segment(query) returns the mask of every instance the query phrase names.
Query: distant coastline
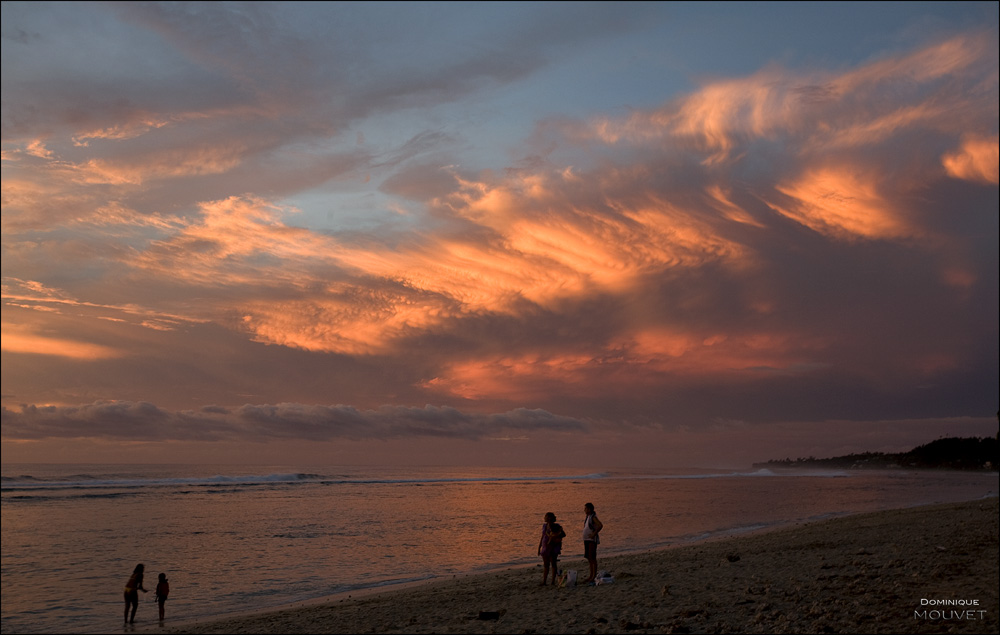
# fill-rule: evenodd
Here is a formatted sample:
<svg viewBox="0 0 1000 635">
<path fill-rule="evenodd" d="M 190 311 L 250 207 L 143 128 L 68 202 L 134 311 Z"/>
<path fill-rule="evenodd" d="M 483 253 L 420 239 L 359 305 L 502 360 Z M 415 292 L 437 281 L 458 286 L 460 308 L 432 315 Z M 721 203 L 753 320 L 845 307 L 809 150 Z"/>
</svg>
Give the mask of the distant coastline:
<svg viewBox="0 0 1000 635">
<path fill-rule="evenodd" d="M 753 464 L 753 468 L 790 467 L 853 469 L 941 469 L 983 471 L 998 471 L 998 439 L 991 437 L 951 437 L 940 439 L 918 446 L 907 452 L 897 453 L 865 452 L 827 458 L 817 457 L 773 459 L 766 462 Z"/>
</svg>

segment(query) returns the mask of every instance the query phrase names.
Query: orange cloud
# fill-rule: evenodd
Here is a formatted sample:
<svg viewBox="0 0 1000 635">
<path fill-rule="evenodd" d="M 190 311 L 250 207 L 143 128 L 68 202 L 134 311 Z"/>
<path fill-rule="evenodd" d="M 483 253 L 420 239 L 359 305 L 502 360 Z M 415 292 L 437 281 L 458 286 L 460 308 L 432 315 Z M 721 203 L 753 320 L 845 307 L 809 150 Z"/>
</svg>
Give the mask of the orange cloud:
<svg viewBox="0 0 1000 635">
<path fill-rule="evenodd" d="M 438 376 L 422 383 L 422 387 L 467 399 L 496 398 L 512 399 L 527 402 L 551 397 L 551 386 L 554 381 L 563 388 L 580 384 L 587 379 L 588 370 L 599 363 L 595 357 L 584 354 L 551 354 L 527 353 L 515 355 L 452 362 L 444 367 Z"/>
<path fill-rule="evenodd" d="M 842 74 L 836 82 L 838 93 L 847 94 L 871 85 L 893 79 L 924 83 L 956 75 L 980 63 L 990 63 L 991 53 L 995 53 L 991 37 L 987 34 L 969 34 L 956 36 L 935 44 L 924 47 L 912 53 L 870 63 L 854 71 Z"/>
<path fill-rule="evenodd" d="M 40 182 L 11 173 L 5 173 L 0 183 L 4 212 L 0 218 L 0 227 L 5 234 L 18 231 L 24 228 L 32 228 L 47 223 L 51 223 L 53 218 L 59 218 L 59 212 L 72 216 L 81 208 L 80 201 L 83 196 L 68 190 L 58 174 L 50 174 L 48 181 Z"/>
<path fill-rule="evenodd" d="M 575 186 L 565 173 L 544 173 L 509 179 L 501 183 L 461 181 L 456 193 L 435 202 L 489 232 L 416 235 L 390 246 L 375 242 L 355 243 L 286 225 L 281 218 L 292 212 L 255 198 L 232 198 L 201 205 L 202 216 L 129 260 L 131 265 L 162 276 L 204 286 L 239 285 L 279 288 L 298 297 L 242 302 L 232 309 L 242 314 L 241 325 L 259 341 L 308 349 L 356 354 L 387 350 L 397 338 L 432 329 L 447 319 L 482 313 L 514 313 L 526 300 L 546 308 L 596 292 L 622 292 L 633 288 L 646 275 L 676 267 L 689 268 L 716 261 L 738 268 L 748 257 L 744 247 L 720 236 L 710 222 L 651 193 L 637 195 L 635 204 L 621 199 L 590 207 L 569 202 L 560 188 Z"/>
<path fill-rule="evenodd" d="M 169 119 L 152 116 L 138 116 L 135 120 L 101 129 L 94 129 L 75 135 L 72 139 L 75 146 L 87 146 L 91 140 L 126 140 L 141 136 L 152 130 L 169 125 L 173 121 Z"/>
<path fill-rule="evenodd" d="M 570 136 L 586 136 L 611 144 L 625 142 L 641 144 L 658 141 L 686 141 L 696 148 L 709 154 L 704 161 L 706 165 L 717 164 L 728 158 L 739 142 L 748 137 L 768 137 L 776 131 L 798 127 L 802 119 L 799 96 L 791 90 L 794 86 L 788 77 L 772 69 L 747 78 L 716 81 L 703 87 L 693 95 L 651 111 L 636 111 L 625 119 L 595 118 L 584 128 L 572 132 Z"/>
<path fill-rule="evenodd" d="M 92 128 L 78 133 L 72 137 L 73 145 L 87 147 L 92 140 L 122 141 L 136 138 L 158 129 L 177 124 L 201 120 L 217 119 L 252 119 L 276 114 L 269 109 L 254 105 L 239 105 L 241 106 L 179 112 L 167 114 L 156 114 L 141 110 L 116 114 L 120 122 L 113 125 L 100 128 Z"/>
<path fill-rule="evenodd" d="M 424 301 L 391 292 L 365 292 L 360 289 L 345 289 L 346 294 L 343 298 L 321 296 L 283 301 L 264 301 L 241 304 L 240 308 L 244 313 L 241 326 L 251 333 L 256 341 L 308 350 L 360 355 L 386 352 L 396 339 L 435 326 L 449 310 L 443 303 L 428 299 Z"/>
<path fill-rule="evenodd" d="M 82 301 L 59 289 L 48 287 L 36 281 L 28 281 L 9 277 L 3 279 L 1 298 L 5 305 L 49 313 L 68 314 L 72 308 L 72 314 L 78 316 L 86 316 L 96 319 L 137 324 L 146 328 L 163 331 L 175 329 L 181 323 L 205 322 L 198 318 L 148 309 L 136 304 L 111 305 Z"/>
<path fill-rule="evenodd" d="M 597 117 L 584 124 L 562 124 L 567 137 L 613 144 L 626 143 L 635 145 L 658 144 L 702 151 L 705 166 L 715 166 L 742 156 L 746 143 L 758 139 L 781 139 L 792 152 L 825 154 L 835 149 L 871 146 L 905 130 L 926 129 L 953 134 L 963 132 L 977 122 L 995 119 L 995 99 L 992 110 L 984 113 L 980 96 L 968 94 L 967 88 L 975 85 L 975 91 L 996 91 L 995 50 L 989 35 L 959 36 L 905 55 L 869 63 L 856 70 L 838 74 L 817 72 L 797 73 L 776 68 L 766 69 L 746 78 L 716 80 L 705 84 L 696 93 L 654 109 L 635 111 L 625 118 Z M 982 78 L 981 67 L 987 67 L 985 82 Z M 962 82 L 959 89 L 950 81 Z"/>
<path fill-rule="evenodd" d="M 662 384 L 665 377 L 683 377 L 685 381 L 706 376 L 735 381 L 759 378 L 763 374 L 801 375 L 822 368 L 826 365 L 816 360 L 828 344 L 822 339 L 772 333 L 741 335 L 716 332 L 708 335 L 666 327 L 657 326 L 638 329 L 599 348 L 576 345 L 571 351 L 521 353 L 456 361 L 444 367 L 436 377 L 423 383 L 421 387 L 467 399 L 478 399 L 486 397 L 519 400 L 548 399 L 553 391 L 611 394 L 641 386 L 654 387 Z"/>
<path fill-rule="evenodd" d="M 158 275 L 210 287 L 231 284 L 287 284 L 293 287 L 313 283 L 313 276 L 307 273 L 309 262 L 329 262 L 335 246 L 333 241 L 308 230 L 288 226 L 280 220 L 282 216 L 295 210 L 277 207 L 259 198 L 231 198 L 200 204 L 201 218 L 183 223 L 179 222 L 171 235 L 150 245 L 148 249 L 128 258 L 130 265 Z M 272 266 L 282 262 L 282 267 Z"/>
<path fill-rule="evenodd" d="M 92 159 L 78 167 L 78 181 L 91 184 L 139 185 L 151 180 L 174 178 L 183 176 L 221 174 L 230 170 L 240 164 L 247 149 L 238 143 L 224 147 L 206 147 L 166 151 L 143 157 L 139 160 L 134 159 L 112 160 Z"/>
<path fill-rule="evenodd" d="M 104 186 L 110 184 L 132 190 L 152 173 L 149 169 L 130 164 L 121 170 L 110 167 L 112 163 L 92 161 L 85 165 L 74 164 L 59 159 L 51 152 L 36 155 L 30 166 L 20 156 L 6 165 L 1 186 L 5 213 L 0 221 L 4 232 L 16 232 L 41 228 L 50 229 L 57 224 L 68 225 L 81 224 L 167 227 L 173 223 L 169 218 L 157 213 L 140 213 L 121 202 L 121 192 L 110 195 Z"/>
<path fill-rule="evenodd" d="M 578 190 L 577 176 L 564 172 L 556 175 L 536 174 L 515 176 L 497 185 L 460 181 L 462 187 L 445 201 L 452 212 L 493 230 L 508 249 L 507 259 L 516 258 L 522 271 L 533 271 L 530 279 L 538 282 L 538 288 L 521 291 L 535 302 L 572 295 L 587 289 L 622 290 L 643 274 L 675 266 L 698 266 L 710 261 L 736 262 L 747 256 L 741 246 L 720 236 L 714 227 L 696 214 L 664 199 L 656 192 L 634 191 L 629 199 L 609 197 L 603 190 L 612 190 L 620 181 L 628 183 L 632 175 L 603 174 L 598 176 L 606 180 L 586 205 L 576 203 L 567 190 Z"/>
<path fill-rule="evenodd" d="M 122 352 L 106 346 L 61 338 L 56 338 L 32 333 L 29 328 L 23 325 L 4 323 L 2 327 L 2 338 L 0 338 L 0 348 L 7 352 L 55 356 L 84 361 L 92 361 L 123 356 Z"/>
<path fill-rule="evenodd" d="M 942 159 L 942 163 L 949 175 L 955 178 L 988 184 L 1000 184 L 1000 137 L 995 136 L 991 138 L 975 137 L 969 137 L 963 140 L 961 148 L 954 152 L 946 154 Z"/>
<path fill-rule="evenodd" d="M 46 148 L 42 140 L 33 140 L 27 144 L 25 151 L 28 155 L 47 159 L 53 157 L 53 152 Z"/>
<path fill-rule="evenodd" d="M 853 116 L 848 120 L 841 120 L 836 123 L 826 122 L 813 132 L 808 142 L 802 145 L 811 152 L 822 154 L 841 149 L 849 149 L 874 145 L 906 130 L 923 127 L 937 128 L 942 126 L 940 120 L 954 112 L 955 104 L 919 104 L 917 105 L 900 105 L 885 113 L 866 113 L 862 116 Z"/>
<path fill-rule="evenodd" d="M 686 376 L 738 374 L 763 370 L 773 373 L 797 374 L 815 369 L 818 364 L 807 355 L 823 350 L 827 345 L 820 339 L 804 339 L 798 336 L 774 333 L 735 334 L 713 333 L 706 335 L 681 332 L 665 327 L 639 329 L 623 344 L 633 362 L 660 372 L 682 374 Z"/>
<path fill-rule="evenodd" d="M 565 166 L 511 171 L 504 179 L 456 177 L 456 190 L 430 201 L 430 207 L 463 222 L 462 229 L 400 237 L 390 244 L 331 236 L 288 225 L 284 219 L 294 212 L 257 197 L 233 197 L 201 204 L 198 219 L 173 221 L 153 215 L 138 217 L 126 205 L 113 202 L 88 207 L 87 222 L 126 225 L 141 222 L 160 231 L 161 238 L 121 259 L 145 274 L 205 288 L 248 287 L 252 298 L 201 309 L 211 314 L 233 316 L 257 341 L 312 350 L 359 354 L 389 351 L 397 340 L 436 328 L 448 320 L 486 313 L 516 314 L 527 302 L 549 310 L 597 294 L 627 294 L 657 274 L 712 265 L 738 272 L 755 263 L 754 248 L 733 238 L 766 226 L 738 203 L 740 187 L 764 200 L 776 212 L 815 231 L 840 240 L 909 238 L 920 234 L 892 193 L 894 183 L 851 160 L 850 150 L 923 127 L 956 134 L 948 113 L 961 112 L 960 122 L 975 116 L 962 94 L 933 83 L 974 67 L 985 56 L 981 40 L 957 38 L 909 55 L 876 62 L 847 73 L 792 73 L 771 67 L 747 78 L 711 82 L 689 97 L 623 118 L 600 118 L 568 130 L 568 134 L 614 144 L 659 145 L 660 159 L 696 149 L 698 183 L 678 188 L 640 158 L 627 168 L 600 167 L 582 175 Z M 226 172 L 239 165 L 246 148 L 236 145 L 161 152 L 137 162 L 93 159 L 81 165 L 51 164 L 64 180 L 79 185 L 111 184 L 128 188 L 157 179 Z M 726 169 L 755 139 L 773 139 L 801 166 L 796 176 L 774 177 L 779 184 L 761 193 L 751 184 L 734 182 Z M 956 178 L 997 179 L 997 140 L 969 140 L 942 161 Z M 126 139 L 180 119 L 139 114 L 121 125 L 81 133 L 76 140 Z M 701 338 L 676 340 L 647 334 L 634 340 L 639 350 L 659 351 L 676 364 L 682 356 L 667 354 L 676 347 L 708 355 Z M 35 199 L 55 200 L 43 186 L 4 179 L 4 193 L 27 210 Z M 777 365 L 782 360 L 731 352 L 705 364 Z M 553 367 L 550 361 L 511 363 L 511 369 Z M 810 158 L 824 152 L 822 166 Z M 843 153 L 831 162 L 830 149 Z"/>
<path fill-rule="evenodd" d="M 776 189 L 790 199 L 787 205 L 772 201 L 768 203 L 775 211 L 820 233 L 842 239 L 866 238 L 870 239 L 893 238 L 910 235 L 917 230 L 907 226 L 893 208 L 891 203 L 878 192 L 878 177 L 873 174 L 863 174 L 850 167 L 830 167 L 808 171 L 794 181 L 778 185 Z"/>
<path fill-rule="evenodd" d="M 706 193 L 709 199 L 709 203 L 729 220 L 742 224 L 748 225 L 759 228 L 764 228 L 764 225 L 755 219 L 744 209 L 732 201 L 729 189 L 718 185 L 711 185 L 706 188 Z"/>
</svg>

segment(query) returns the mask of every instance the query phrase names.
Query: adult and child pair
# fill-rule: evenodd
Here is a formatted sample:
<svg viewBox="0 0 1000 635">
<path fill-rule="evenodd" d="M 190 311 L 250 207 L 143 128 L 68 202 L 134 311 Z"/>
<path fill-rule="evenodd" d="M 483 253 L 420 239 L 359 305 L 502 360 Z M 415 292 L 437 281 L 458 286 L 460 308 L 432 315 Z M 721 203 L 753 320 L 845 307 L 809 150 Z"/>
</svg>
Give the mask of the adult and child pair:
<svg viewBox="0 0 1000 635">
<path fill-rule="evenodd" d="M 144 564 L 138 564 L 129 578 L 124 588 L 125 611 L 124 616 L 126 624 L 133 623 L 138 605 L 138 591 L 148 592 L 143 586 Z M 159 573 L 158 582 L 155 589 L 155 594 L 159 612 L 159 620 L 164 621 L 164 605 L 169 593 L 169 585 L 165 573 Z"/>
<path fill-rule="evenodd" d="M 538 551 L 543 560 L 543 577 L 541 585 L 546 585 L 551 569 L 552 585 L 557 584 L 558 571 L 558 557 L 561 552 L 562 541 L 566 534 L 561 525 L 556 522 L 556 516 L 551 511 L 545 514 Z M 584 507 L 585 517 L 582 534 L 584 545 L 584 553 L 589 565 L 589 577 L 581 582 L 589 585 L 594 582 L 597 572 L 597 546 L 600 542 L 599 535 L 603 525 L 596 515 L 593 503 L 586 503 Z"/>
</svg>

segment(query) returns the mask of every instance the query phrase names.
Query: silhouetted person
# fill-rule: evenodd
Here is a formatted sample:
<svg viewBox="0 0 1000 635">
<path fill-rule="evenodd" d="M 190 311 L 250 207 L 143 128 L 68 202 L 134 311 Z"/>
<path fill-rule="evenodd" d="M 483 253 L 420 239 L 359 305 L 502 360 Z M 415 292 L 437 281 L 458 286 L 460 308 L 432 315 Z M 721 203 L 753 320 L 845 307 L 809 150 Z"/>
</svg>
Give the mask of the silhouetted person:
<svg viewBox="0 0 1000 635">
<path fill-rule="evenodd" d="M 584 554 L 589 564 L 589 577 L 582 582 L 585 584 L 593 583 L 596 577 L 597 571 L 597 546 L 600 542 L 599 537 L 599 533 L 603 527 L 603 525 L 596 515 L 593 504 L 589 502 L 585 504 L 585 512 L 586 516 L 583 529 Z"/>
<path fill-rule="evenodd" d="M 125 624 L 134 623 L 134 619 L 138 604 L 138 591 L 140 590 L 146 593 L 147 591 L 143 586 L 144 564 L 138 564 L 129 578 L 124 588 L 125 611 L 124 612 Z M 131 618 L 128 612 L 131 606 Z"/>
<path fill-rule="evenodd" d="M 551 511 L 545 514 L 538 551 L 543 560 L 543 578 L 541 585 L 546 585 L 550 567 L 552 572 L 552 584 L 556 586 L 558 573 L 558 557 L 561 551 L 562 540 L 566 535 L 564 530 L 556 521 L 556 516 Z"/>
<path fill-rule="evenodd" d="M 168 595 L 169 595 L 169 584 L 167 579 L 165 573 L 160 573 L 158 577 L 158 582 L 155 590 L 156 600 L 158 605 L 159 617 L 159 621 L 164 621 L 164 605 Z"/>
</svg>

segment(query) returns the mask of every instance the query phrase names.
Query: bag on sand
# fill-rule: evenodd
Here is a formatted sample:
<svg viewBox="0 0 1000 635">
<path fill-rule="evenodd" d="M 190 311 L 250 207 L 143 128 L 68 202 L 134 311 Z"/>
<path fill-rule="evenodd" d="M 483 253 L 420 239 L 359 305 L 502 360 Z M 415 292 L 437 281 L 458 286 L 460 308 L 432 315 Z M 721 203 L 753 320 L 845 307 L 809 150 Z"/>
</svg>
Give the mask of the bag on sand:
<svg viewBox="0 0 1000 635">
<path fill-rule="evenodd" d="M 558 586 L 561 587 L 575 586 L 577 581 L 577 570 L 565 570 L 559 578 L 559 582 Z"/>
</svg>

